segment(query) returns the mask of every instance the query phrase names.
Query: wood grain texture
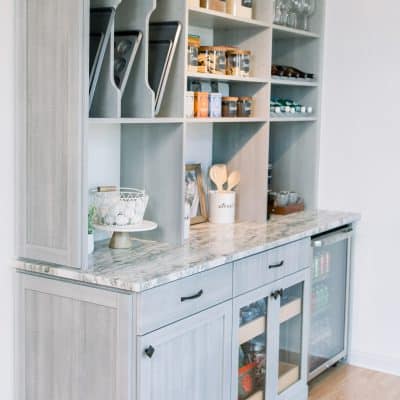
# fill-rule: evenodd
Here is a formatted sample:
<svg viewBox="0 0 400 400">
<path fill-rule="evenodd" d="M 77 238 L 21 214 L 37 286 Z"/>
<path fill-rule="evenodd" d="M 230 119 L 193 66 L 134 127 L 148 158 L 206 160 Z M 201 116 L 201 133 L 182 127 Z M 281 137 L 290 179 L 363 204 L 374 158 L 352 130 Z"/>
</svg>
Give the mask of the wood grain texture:
<svg viewBox="0 0 400 400">
<path fill-rule="evenodd" d="M 400 377 L 348 365 L 339 365 L 338 367 L 332 368 L 322 375 L 310 383 L 310 389 L 309 400 L 396 400 L 400 399 Z"/>
<path fill-rule="evenodd" d="M 81 267 L 82 225 L 81 211 L 82 199 L 82 153 L 84 104 L 83 95 L 83 39 L 85 8 L 87 2 L 78 0 L 65 1 L 61 0 L 21 0 L 18 5 L 18 22 L 23 34 L 19 41 L 19 63 L 22 63 L 19 78 L 18 97 L 20 106 L 21 120 L 18 125 L 18 164 L 19 210 L 18 255 L 71 266 Z"/>
<path fill-rule="evenodd" d="M 138 343 L 138 362 L 139 374 L 138 399 L 143 400 L 229 400 L 230 388 L 231 361 L 230 357 L 231 347 L 231 338 L 232 308 L 231 303 L 227 302 L 147 335 L 139 338 Z M 150 359 L 143 351 L 150 346 L 154 346 L 155 352 Z"/>
</svg>

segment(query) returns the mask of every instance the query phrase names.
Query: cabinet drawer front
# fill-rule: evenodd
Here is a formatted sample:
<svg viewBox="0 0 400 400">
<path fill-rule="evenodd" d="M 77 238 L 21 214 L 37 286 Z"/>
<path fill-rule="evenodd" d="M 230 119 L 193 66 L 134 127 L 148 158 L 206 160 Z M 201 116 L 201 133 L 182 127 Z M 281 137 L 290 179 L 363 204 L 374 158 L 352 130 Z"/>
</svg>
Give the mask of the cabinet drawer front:
<svg viewBox="0 0 400 400">
<path fill-rule="evenodd" d="M 232 298 L 232 264 L 228 264 L 209 271 L 205 272 L 164 285 L 141 293 L 138 297 L 138 334 L 141 335 L 159 328 L 196 313 Z"/>
<path fill-rule="evenodd" d="M 234 296 L 236 296 L 264 285 L 275 281 L 285 276 L 309 267 L 311 262 L 311 252 L 310 239 L 309 238 L 291 243 L 238 261 L 234 263 L 234 271 L 233 286 Z"/>
</svg>

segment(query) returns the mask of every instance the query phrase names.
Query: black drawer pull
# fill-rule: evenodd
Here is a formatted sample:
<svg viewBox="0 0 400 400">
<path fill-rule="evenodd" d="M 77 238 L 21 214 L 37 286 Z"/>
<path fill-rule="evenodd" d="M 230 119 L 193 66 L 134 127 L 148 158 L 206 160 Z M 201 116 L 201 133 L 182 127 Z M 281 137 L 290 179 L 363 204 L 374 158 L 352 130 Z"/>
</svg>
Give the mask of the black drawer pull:
<svg viewBox="0 0 400 400">
<path fill-rule="evenodd" d="M 201 289 L 198 293 L 192 296 L 186 297 L 181 297 L 181 302 L 187 301 L 189 300 L 193 300 L 198 298 L 202 296 L 203 294 L 203 290 Z"/>
<path fill-rule="evenodd" d="M 284 265 L 284 261 L 283 259 L 280 263 L 272 265 L 268 265 L 270 266 L 267 268 L 271 269 L 274 269 L 282 267 Z"/>
<path fill-rule="evenodd" d="M 153 346 L 150 346 L 144 350 L 145 354 L 150 358 L 152 358 L 153 354 L 154 354 L 155 350 Z"/>
</svg>

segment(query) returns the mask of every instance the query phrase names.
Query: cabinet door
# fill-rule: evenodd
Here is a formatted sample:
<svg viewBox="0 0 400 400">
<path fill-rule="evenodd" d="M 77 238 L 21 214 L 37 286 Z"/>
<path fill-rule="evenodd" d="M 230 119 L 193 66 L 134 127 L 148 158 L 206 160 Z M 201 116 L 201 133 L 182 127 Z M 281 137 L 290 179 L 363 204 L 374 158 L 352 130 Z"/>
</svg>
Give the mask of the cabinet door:
<svg viewBox="0 0 400 400">
<path fill-rule="evenodd" d="M 81 267 L 87 235 L 82 235 L 86 222 L 86 211 L 82 212 L 83 196 L 83 137 L 86 94 L 83 90 L 87 79 L 83 71 L 85 60 L 83 53 L 85 14 L 89 7 L 87 1 L 77 0 L 18 0 L 17 16 L 18 26 L 18 58 L 17 89 L 18 100 L 17 119 L 17 151 L 18 203 L 18 256 L 70 266 Z"/>
<path fill-rule="evenodd" d="M 131 381 L 133 373 L 132 336 L 133 327 L 132 320 L 132 297 L 118 293 L 17 273 L 17 339 L 16 376 L 18 381 L 17 388 L 17 400 L 131 400 Z"/>
<path fill-rule="evenodd" d="M 230 391 L 232 302 L 227 302 L 220 305 L 138 338 L 138 399 L 143 400 L 228 400 Z"/>
</svg>

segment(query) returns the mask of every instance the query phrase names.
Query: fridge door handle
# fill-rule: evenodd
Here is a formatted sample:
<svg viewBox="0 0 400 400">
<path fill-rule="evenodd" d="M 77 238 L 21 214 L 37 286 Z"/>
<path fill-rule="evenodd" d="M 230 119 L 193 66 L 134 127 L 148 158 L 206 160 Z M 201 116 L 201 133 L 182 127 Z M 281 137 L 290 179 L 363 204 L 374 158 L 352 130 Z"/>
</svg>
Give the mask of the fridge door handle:
<svg viewBox="0 0 400 400">
<path fill-rule="evenodd" d="M 316 238 L 316 239 L 312 241 L 312 247 L 317 248 L 319 248 L 331 245 L 347 239 L 351 238 L 353 234 L 353 230 L 350 228 L 343 230 L 333 234 L 325 236 L 326 237 Z"/>
</svg>

